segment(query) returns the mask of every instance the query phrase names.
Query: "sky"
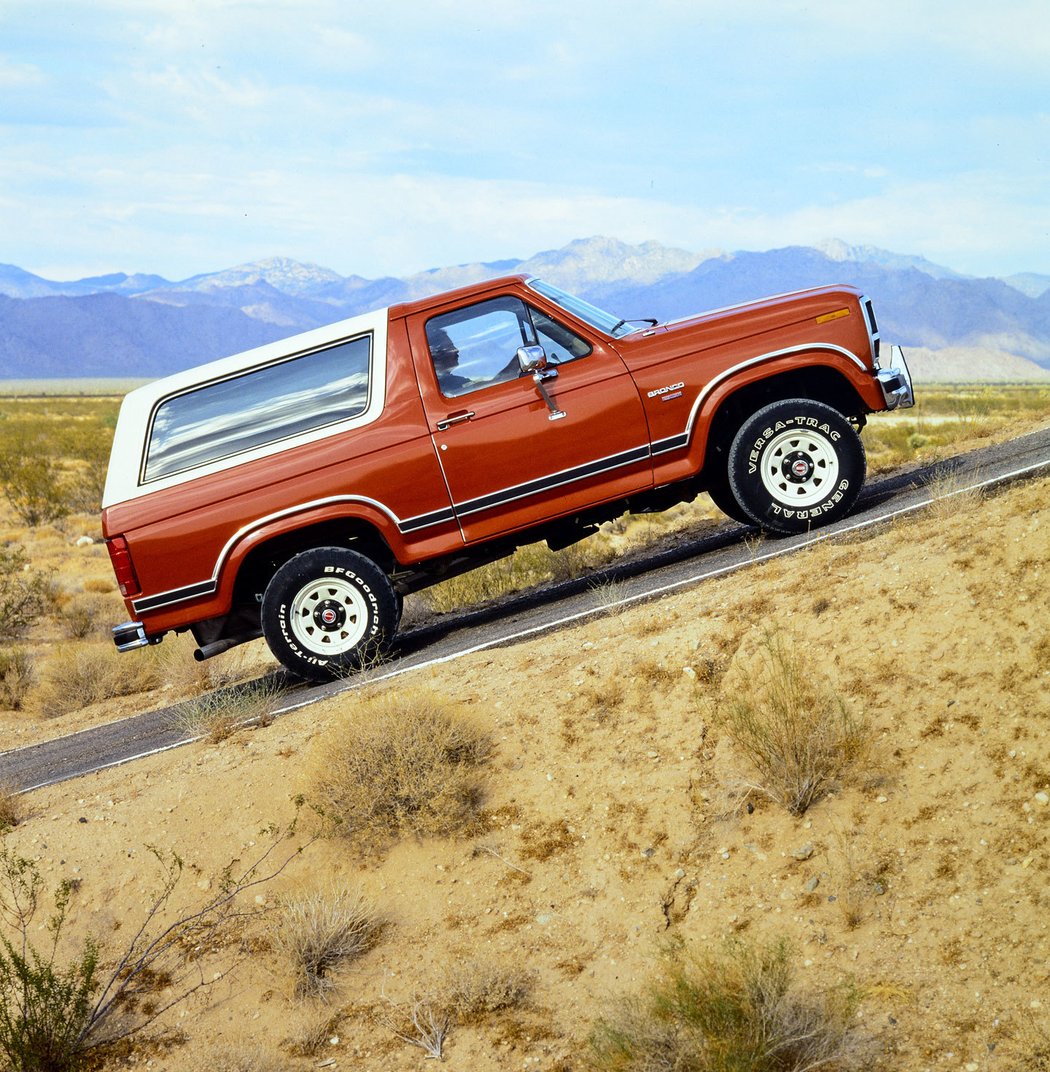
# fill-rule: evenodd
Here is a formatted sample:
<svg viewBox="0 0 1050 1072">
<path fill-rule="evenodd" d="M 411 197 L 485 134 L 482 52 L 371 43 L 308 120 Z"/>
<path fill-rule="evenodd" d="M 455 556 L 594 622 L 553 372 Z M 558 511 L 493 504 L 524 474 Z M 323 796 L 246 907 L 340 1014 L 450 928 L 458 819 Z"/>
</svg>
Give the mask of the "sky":
<svg viewBox="0 0 1050 1072">
<path fill-rule="evenodd" d="M 156 273 L 174 280 L 278 255 L 370 278 L 462 263 L 520 258 L 599 233 L 634 244 L 650 240 L 692 251 L 768 249 L 832 238 L 920 256 L 972 275 L 1050 274 L 1050 8 L 1044 0 L 884 0 L 871 4 L 786 0 L 385 0 L 0 0 L 0 261 L 58 280 L 119 271 Z"/>
</svg>

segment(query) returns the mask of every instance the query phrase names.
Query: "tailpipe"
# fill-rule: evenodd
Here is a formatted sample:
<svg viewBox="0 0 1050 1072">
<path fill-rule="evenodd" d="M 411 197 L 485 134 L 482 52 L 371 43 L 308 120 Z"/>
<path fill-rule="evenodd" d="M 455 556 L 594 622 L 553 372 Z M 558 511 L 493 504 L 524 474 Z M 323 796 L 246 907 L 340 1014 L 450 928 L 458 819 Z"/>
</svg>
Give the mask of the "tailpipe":
<svg viewBox="0 0 1050 1072">
<path fill-rule="evenodd" d="M 193 656 L 196 661 L 202 662 L 223 653 L 231 648 L 247 642 L 256 637 L 247 635 L 222 639 L 208 644 L 203 645 L 194 650 Z"/>
</svg>

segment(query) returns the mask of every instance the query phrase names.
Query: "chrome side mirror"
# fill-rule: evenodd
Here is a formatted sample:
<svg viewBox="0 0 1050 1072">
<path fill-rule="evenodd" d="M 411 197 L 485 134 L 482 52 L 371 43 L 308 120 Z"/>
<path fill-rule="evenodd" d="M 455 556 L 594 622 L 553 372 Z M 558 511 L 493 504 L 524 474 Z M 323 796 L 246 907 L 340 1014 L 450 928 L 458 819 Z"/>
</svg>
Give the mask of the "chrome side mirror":
<svg viewBox="0 0 1050 1072">
<path fill-rule="evenodd" d="M 545 371 L 548 363 L 544 348 L 539 345 L 520 346 L 515 353 L 521 373 L 528 374 Z"/>
</svg>

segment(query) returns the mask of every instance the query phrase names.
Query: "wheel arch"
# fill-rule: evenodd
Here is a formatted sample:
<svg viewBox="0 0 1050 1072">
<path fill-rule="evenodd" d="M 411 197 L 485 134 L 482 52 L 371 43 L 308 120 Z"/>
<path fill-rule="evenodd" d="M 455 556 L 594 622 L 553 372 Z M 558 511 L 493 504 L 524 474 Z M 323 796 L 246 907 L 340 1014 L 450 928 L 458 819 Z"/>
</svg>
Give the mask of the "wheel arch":
<svg viewBox="0 0 1050 1072">
<path fill-rule="evenodd" d="M 695 448 L 702 450 L 703 464 L 701 471 L 708 480 L 723 471 L 729 448 L 738 430 L 751 415 L 771 403 L 791 398 L 804 398 L 830 405 L 849 420 L 868 412 L 870 408 L 851 378 L 837 366 L 829 363 L 820 363 L 768 372 L 743 382 L 731 380 L 712 392 L 697 414 Z M 820 360 L 823 355 L 812 355 Z"/>
<path fill-rule="evenodd" d="M 388 539 L 374 519 L 356 514 L 345 513 L 332 515 L 310 512 L 281 522 L 262 526 L 249 532 L 231 549 L 222 565 L 222 589 L 229 593 L 231 607 L 254 603 L 276 571 L 286 562 L 303 552 L 320 546 L 334 546 L 352 549 L 374 562 L 383 572 L 389 574 L 396 565 L 396 556 Z"/>
</svg>

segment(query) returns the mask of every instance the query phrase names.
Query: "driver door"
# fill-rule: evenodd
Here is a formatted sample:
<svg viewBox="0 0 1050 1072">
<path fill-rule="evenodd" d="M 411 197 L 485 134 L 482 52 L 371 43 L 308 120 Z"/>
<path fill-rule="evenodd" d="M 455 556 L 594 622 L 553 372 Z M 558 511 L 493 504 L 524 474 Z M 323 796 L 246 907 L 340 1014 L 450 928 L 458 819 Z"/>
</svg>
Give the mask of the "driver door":
<svg viewBox="0 0 1050 1072">
<path fill-rule="evenodd" d="M 635 383 L 617 354 L 596 335 L 587 336 L 518 297 L 503 295 L 430 317 L 420 314 L 409 319 L 409 334 L 418 361 L 420 389 L 434 444 L 465 542 L 471 543 L 552 519 L 652 486 L 652 471 L 647 424 Z M 550 405 L 531 375 L 521 374 L 516 354 L 519 347 L 543 345 L 549 364 L 543 383 Z"/>
</svg>

